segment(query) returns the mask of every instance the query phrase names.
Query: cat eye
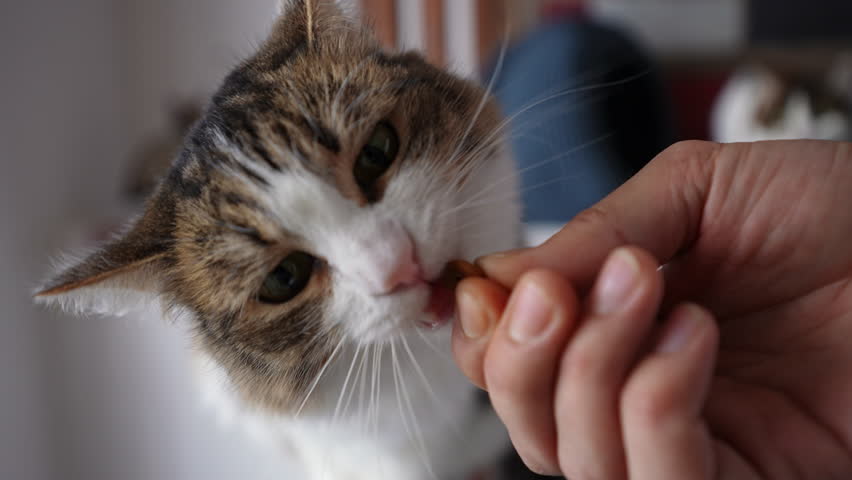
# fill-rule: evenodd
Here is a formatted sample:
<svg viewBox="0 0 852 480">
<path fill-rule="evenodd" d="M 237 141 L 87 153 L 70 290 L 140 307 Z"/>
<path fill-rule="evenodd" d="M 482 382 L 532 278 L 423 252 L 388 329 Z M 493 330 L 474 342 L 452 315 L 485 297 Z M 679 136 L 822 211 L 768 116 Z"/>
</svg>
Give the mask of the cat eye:
<svg viewBox="0 0 852 480">
<path fill-rule="evenodd" d="M 258 294 L 258 298 L 262 303 L 279 304 L 284 303 L 294 298 L 305 288 L 312 274 L 315 264 L 315 258 L 307 253 L 297 251 L 290 254 L 279 263 L 274 270 L 267 275 Z"/>
<path fill-rule="evenodd" d="M 399 138 L 393 127 L 388 122 L 381 122 L 375 128 L 367 142 L 362 149 L 357 158 L 354 167 L 354 178 L 363 191 L 368 192 L 372 189 L 375 183 L 390 167 L 396 158 L 399 151 Z"/>
</svg>

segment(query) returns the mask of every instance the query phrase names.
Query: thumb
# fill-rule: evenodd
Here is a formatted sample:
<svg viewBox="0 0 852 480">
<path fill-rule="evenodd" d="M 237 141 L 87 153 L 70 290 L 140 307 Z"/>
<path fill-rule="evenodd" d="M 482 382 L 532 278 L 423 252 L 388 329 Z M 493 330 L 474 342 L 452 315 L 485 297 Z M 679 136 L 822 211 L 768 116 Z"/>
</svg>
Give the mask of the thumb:
<svg viewBox="0 0 852 480">
<path fill-rule="evenodd" d="M 547 268 L 561 273 L 581 290 L 589 288 L 607 255 L 614 249 L 623 245 L 636 245 L 652 253 L 661 263 L 665 263 L 692 242 L 699 230 L 704 205 L 712 178 L 714 159 L 723 145 L 710 142 L 689 141 L 675 144 L 661 153 L 636 175 L 618 189 L 597 204 L 576 216 L 557 233 L 540 246 L 495 254 L 480 258 L 477 262 L 490 277 L 507 287 L 512 287 L 525 271 L 539 267 Z"/>
</svg>

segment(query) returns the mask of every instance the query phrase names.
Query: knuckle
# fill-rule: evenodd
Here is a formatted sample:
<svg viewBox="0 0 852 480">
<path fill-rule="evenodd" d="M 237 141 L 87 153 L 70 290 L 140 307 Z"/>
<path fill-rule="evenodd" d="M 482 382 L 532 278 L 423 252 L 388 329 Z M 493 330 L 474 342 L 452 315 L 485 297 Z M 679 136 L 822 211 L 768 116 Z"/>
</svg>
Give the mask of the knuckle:
<svg viewBox="0 0 852 480">
<path fill-rule="evenodd" d="M 605 374 L 602 370 L 603 366 L 603 356 L 599 348 L 592 344 L 594 342 L 577 342 L 565 355 L 560 369 L 562 380 L 573 384 L 586 385 L 592 383 L 599 383 L 600 379 Z"/>
<path fill-rule="evenodd" d="M 573 223 L 598 225 L 601 224 L 609 224 L 610 214 L 608 210 L 598 204 L 595 204 L 579 212 L 572 220 Z"/>
<path fill-rule="evenodd" d="M 700 184 L 709 176 L 722 145 L 712 142 L 696 140 L 686 140 L 677 143 L 669 147 L 660 155 L 661 159 L 666 162 L 666 171 L 671 177 L 670 185 L 677 185 L 681 183 L 694 184 Z"/>
<path fill-rule="evenodd" d="M 625 245 L 631 243 L 624 232 L 618 227 L 619 223 L 613 218 L 613 214 L 607 207 L 605 202 L 601 203 L 600 202 L 587 208 L 576 215 L 569 223 L 574 228 L 589 228 L 594 230 L 598 230 L 603 227 L 607 235 L 615 245 Z"/>
<path fill-rule="evenodd" d="M 675 143 L 665 149 L 661 155 L 664 158 L 677 161 L 687 159 L 693 161 L 699 158 L 705 158 L 719 148 L 719 144 L 713 142 L 698 140 L 684 140 Z"/>
<path fill-rule="evenodd" d="M 625 387 L 621 400 L 621 408 L 623 416 L 630 421 L 649 427 L 659 426 L 664 423 L 671 415 L 676 406 L 672 395 L 661 382 L 653 382 L 647 381 L 643 383 L 636 382 L 630 383 Z"/>
<path fill-rule="evenodd" d="M 525 387 L 521 380 L 524 378 L 523 365 L 516 361 L 506 361 L 511 358 L 498 352 L 489 351 L 485 358 L 483 370 L 489 391 L 492 395 L 498 395 L 502 396 L 510 394 L 517 397 Z"/>
<path fill-rule="evenodd" d="M 596 227 L 600 225 L 607 225 L 611 224 L 611 213 L 605 206 L 598 203 L 591 206 L 579 212 L 570 222 L 574 226 L 581 225 L 579 226 L 587 225 Z"/>
</svg>

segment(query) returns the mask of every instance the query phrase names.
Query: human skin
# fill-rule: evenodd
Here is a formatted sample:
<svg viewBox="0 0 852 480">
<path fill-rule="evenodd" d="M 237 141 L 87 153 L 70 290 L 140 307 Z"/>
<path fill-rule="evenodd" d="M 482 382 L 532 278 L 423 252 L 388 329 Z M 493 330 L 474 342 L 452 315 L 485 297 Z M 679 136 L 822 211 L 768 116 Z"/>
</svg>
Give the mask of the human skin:
<svg viewBox="0 0 852 480">
<path fill-rule="evenodd" d="M 723 145 L 705 142 L 685 142 L 670 147 L 617 191 L 574 219 L 542 246 L 499 254 L 479 260 L 489 278 L 467 278 L 456 291 L 461 320 L 454 325 L 453 346 L 456 361 L 471 381 L 488 391 L 522 458 L 533 471 L 581 480 L 754 479 L 852 479 L 852 165 L 852 144 L 810 140 Z"/>
</svg>

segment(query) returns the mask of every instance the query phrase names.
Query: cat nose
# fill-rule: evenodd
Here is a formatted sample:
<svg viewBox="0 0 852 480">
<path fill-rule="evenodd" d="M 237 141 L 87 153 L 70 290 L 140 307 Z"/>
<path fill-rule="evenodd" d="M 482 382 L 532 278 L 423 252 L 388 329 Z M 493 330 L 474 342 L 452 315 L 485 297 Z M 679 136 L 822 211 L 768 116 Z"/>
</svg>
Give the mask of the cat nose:
<svg viewBox="0 0 852 480">
<path fill-rule="evenodd" d="M 413 255 L 408 255 L 409 258 L 401 258 L 390 269 L 384 279 L 380 293 L 391 293 L 417 284 L 422 282 L 422 273 L 419 264 L 414 260 Z"/>
<path fill-rule="evenodd" d="M 423 274 L 422 269 L 417 259 L 412 239 L 406 231 L 397 224 L 388 222 L 376 229 L 376 236 L 371 235 L 364 238 L 357 238 L 353 239 L 357 250 L 356 257 L 351 259 L 352 272 L 366 290 L 373 295 L 386 295 L 423 282 Z"/>
<path fill-rule="evenodd" d="M 373 295 L 386 295 L 422 282 L 422 270 L 415 257 L 411 241 L 407 237 L 388 245 L 375 244 L 368 248 L 390 249 L 375 255 L 370 255 L 371 259 L 375 263 L 372 267 L 373 275 L 368 279 Z"/>
</svg>

